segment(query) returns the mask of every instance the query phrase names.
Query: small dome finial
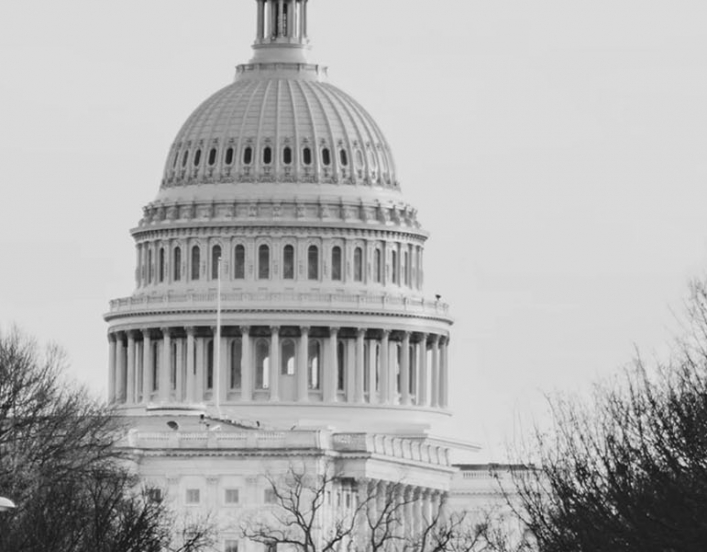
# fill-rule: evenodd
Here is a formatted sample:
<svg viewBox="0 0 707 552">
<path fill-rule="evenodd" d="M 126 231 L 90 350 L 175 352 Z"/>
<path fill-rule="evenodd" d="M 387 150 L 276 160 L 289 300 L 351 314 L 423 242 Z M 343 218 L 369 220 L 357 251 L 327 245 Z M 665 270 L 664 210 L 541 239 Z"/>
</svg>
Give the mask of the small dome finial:
<svg viewBox="0 0 707 552">
<path fill-rule="evenodd" d="M 309 42 L 307 34 L 307 12 L 308 0 L 256 0 L 258 7 L 256 37 L 253 47 L 255 51 L 253 62 L 302 62 L 306 61 L 305 51 Z"/>
</svg>

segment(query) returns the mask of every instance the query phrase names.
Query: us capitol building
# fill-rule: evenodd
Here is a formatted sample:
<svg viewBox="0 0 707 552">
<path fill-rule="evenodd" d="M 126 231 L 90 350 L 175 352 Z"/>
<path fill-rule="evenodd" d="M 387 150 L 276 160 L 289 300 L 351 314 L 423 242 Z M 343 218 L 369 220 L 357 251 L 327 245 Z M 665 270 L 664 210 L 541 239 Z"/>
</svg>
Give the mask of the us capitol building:
<svg viewBox="0 0 707 552">
<path fill-rule="evenodd" d="M 132 427 L 126 439 L 140 476 L 162 488 L 179 511 L 215 513 L 220 527 L 219 546 L 225 551 L 261 550 L 262 546 L 242 539 L 237 520 L 245 510 L 269 502 L 267 474 L 284 473 L 293 462 L 316 463 L 326 457 L 348 476 L 338 493 L 354 493 L 350 481 L 364 481 L 374 492 L 401 480 L 415 501 L 410 523 L 443 502 L 461 508 L 495 495 L 487 468 L 451 465 L 450 443 L 429 433 L 436 422 L 447 418 L 450 374 L 449 343 L 452 320 L 447 305 L 424 295 L 424 249 L 428 234 L 419 223 L 417 210 L 404 200 L 390 146 L 372 117 L 351 96 L 327 82 L 327 70 L 309 59 L 308 0 L 256 0 L 257 20 L 252 60 L 237 67 L 236 80 L 204 101 L 184 123 L 169 151 L 159 191 L 131 232 L 136 244 L 135 290 L 131 296 L 112 300 L 107 314 L 109 347 L 109 395 Z"/>
</svg>

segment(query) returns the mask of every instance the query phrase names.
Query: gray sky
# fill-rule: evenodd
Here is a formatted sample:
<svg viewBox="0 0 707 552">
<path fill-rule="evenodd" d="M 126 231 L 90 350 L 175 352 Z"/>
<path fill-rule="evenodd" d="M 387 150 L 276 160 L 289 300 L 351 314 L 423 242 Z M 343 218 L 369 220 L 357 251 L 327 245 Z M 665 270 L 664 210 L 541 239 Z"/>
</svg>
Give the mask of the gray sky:
<svg viewBox="0 0 707 552">
<path fill-rule="evenodd" d="M 595 377 L 610 374 L 630 359 L 636 345 L 649 356 L 661 353 L 676 328 L 673 311 L 680 312 L 688 280 L 703 273 L 707 262 L 707 4 L 703 1 L 631 1 L 312 0 L 310 29 L 314 58 L 330 66 L 330 80 L 360 101 L 378 121 L 393 148 L 404 193 L 432 235 L 426 250 L 426 286 L 429 297 L 439 292 L 452 307 L 456 319 L 452 341 L 454 423 L 440 430 L 486 446 L 482 459 L 499 459 L 519 424 L 542 412 L 544 391 L 586 389 Z M 166 153 L 180 125 L 200 102 L 232 79 L 235 65 L 249 60 L 256 3 L 249 0 L 6 0 L 0 3 L 0 258 L 0 326 L 15 322 L 42 341 L 53 340 L 67 348 L 76 377 L 100 392 L 107 378 L 106 327 L 101 317 L 110 299 L 132 293 L 135 255 L 128 229 L 139 221 L 142 206 L 156 196 Z"/>
</svg>

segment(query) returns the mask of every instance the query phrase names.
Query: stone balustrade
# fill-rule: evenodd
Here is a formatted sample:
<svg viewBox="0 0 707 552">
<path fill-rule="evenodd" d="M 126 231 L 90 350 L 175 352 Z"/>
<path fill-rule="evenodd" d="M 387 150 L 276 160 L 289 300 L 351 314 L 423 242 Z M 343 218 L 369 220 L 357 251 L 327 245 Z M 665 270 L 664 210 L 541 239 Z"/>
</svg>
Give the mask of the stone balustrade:
<svg viewBox="0 0 707 552">
<path fill-rule="evenodd" d="M 383 435 L 360 433 L 341 433 L 333 436 L 332 442 L 334 450 L 342 452 L 365 452 L 442 466 L 449 466 L 450 462 L 448 449 L 419 441 Z"/>
</svg>

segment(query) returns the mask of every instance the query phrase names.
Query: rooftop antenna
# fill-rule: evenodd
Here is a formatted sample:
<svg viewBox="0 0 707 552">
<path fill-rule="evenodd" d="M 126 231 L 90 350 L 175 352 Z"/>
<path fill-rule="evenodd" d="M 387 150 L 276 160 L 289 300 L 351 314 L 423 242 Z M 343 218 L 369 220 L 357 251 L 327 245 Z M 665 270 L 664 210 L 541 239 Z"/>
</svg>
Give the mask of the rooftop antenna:
<svg viewBox="0 0 707 552">
<path fill-rule="evenodd" d="M 220 399 L 220 393 L 221 355 L 221 278 L 222 258 L 219 254 L 217 270 L 217 303 L 216 326 L 216 334 L 214 346 L 215 360 L 215 364 L 214 368 L 215 372 L 214 386 L 215 404 L 218 417 L 221 418 Z"/>
</svg>

